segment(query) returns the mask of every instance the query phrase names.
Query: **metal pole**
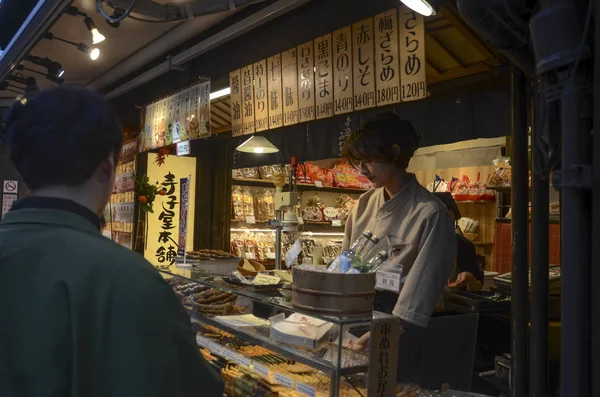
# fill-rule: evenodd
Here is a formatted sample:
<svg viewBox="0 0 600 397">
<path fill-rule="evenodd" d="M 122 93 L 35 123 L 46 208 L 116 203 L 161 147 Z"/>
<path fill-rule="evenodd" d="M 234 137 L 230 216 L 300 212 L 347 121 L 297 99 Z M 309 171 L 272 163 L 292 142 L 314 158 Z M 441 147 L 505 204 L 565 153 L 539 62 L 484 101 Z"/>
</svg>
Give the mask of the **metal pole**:
<svg viewBox="0 0 600 397">
<path fill-rule="evenodd" d="M 511 296 L 512 328 L 512 341 L 511 352 L 512 356 L 511 389 L 513 397 L 526 397 L 528 393 L 528 312 L 529 306 L 528 297 L 528 230 L 529 226 L 528 213 L 528 145 L 527 122 L 526 81 L 522 72 L 514 66 L 511 77 L 512 111 L 512 253 L 512 292 Z"/>
<path fill-rule="evenodd" d="M 281 248 L 282 244 L 281 240 L 282 234 L 282 228 L 281 224 L 282 218 L 282 211 L 277 209 L 276 214 L 276 232 L 275 251 L 276 249 L 275 256 L 275 269 L 281 270 Z"/>
<path fill-rule="evenodd" d="M 549 240 L 549 180 L 548 175 L 541 175 L 537 173 L 534 165 L 532 172 L 532 242 L 533 260 L 531 272 L 531 333 L 530 337 L 531 353 L 530 361 L 531 373 L 531 397 L 548 397 L 548 294 Z M 532 164 L 541 164 L 543 159 L 542 154 L 537 148 L 536 141 L 543 135 L 542 130 L 546 128 L 552 128 L 552 123 L 538 124 L 533 116 L 532 145 Z M 533 82 L 534 104 L 538 102 L 537 83 Z"/>
<path fill-rule="evenodd" d="M 600 285 L 600 248 L 600 209 L 600 133 L 598 129 L 600 125 L 600 61 L 597 59 L 600 54 L 600 29 L 595 28 L 594 71 L 594 123 L 596 130 L 593 141 L 593 157 L 592 212 L 593 221 L 592 240 L 597 243 L 592 245 L 592 261 L 595 265 L 592 269 L 592 285 L 596 286 Z M 592 374 L 600 374 L 600 316 L 595 314 L 592 318 L 591 330 L 592 340 Z M 600 288 L 592 288 L 592 304 L 591 313 L 600 313 Z M 596 396 L 600 396 L 600 376 L 592 376 L 592 395 Z"/>
<path fill-rule="evenodd" d="M 561 197 L 561 244 L 562 288 L 561 369 L 561 396 L 584 397 L 590 396 L 590 352 L 591 280 L 591 227 L 590 223 L 591 211 L 590 193 L 587 187 L 586 176 L 590 179 L 591 149 L 590 131 L 591 127 L 584 117 L 590 117 L 591 105 L 589 95 L 584 97 L 583 86 L 591 84 L 582 67 L 566 82 L 562 98 L 562 167 L 560 175 Z"/>
</svg>

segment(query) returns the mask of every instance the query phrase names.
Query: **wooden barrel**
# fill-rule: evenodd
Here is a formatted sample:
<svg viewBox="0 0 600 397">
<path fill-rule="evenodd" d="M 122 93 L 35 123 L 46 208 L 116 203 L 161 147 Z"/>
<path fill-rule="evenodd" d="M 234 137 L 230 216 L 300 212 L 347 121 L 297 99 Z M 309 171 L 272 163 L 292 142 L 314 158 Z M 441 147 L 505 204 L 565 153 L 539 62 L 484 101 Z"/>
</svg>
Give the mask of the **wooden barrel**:
<svg viewBox="0 0 600 397">
<path fill-rule="evenodd" d="M 325 315 L 342 316 L 371 316 L 373 309 L 373 299 L 375 291 L 376 273 L 354 274 L 328 273 L 295 268 L 293 270 L 292 305 L 296 308 Z"/>
</svg>

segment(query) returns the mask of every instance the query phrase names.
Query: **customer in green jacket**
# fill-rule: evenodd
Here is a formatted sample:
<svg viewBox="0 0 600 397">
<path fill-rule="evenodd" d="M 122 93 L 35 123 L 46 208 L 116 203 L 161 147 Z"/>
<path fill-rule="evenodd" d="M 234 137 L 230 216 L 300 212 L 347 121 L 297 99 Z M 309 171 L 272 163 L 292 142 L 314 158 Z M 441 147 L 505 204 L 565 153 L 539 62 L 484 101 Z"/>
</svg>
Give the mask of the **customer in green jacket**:
<svg viewBox="0 0 600 397">
<path fill-rule="evenodd" d="M 115 166 L 122 143 L 122 130 L 116 115 L 102 96 L 81 87 L 65 85 L 16 102 L 8 113 L 2 140 L 9 148 L 13 162 L 31 191 L 31 196 L 16 203 L 0 224 L 0 395 L 15 397 L 131 397 L 135 396 L 160 397 L 222 396 L 223 387 L 218 375 L 199 353 L 189 319 L 174 293 L 153 267 L 140 256 L 103 237 L 100 232 L 100 215 L 108 203 L 115 179 Z"/>
</svg>

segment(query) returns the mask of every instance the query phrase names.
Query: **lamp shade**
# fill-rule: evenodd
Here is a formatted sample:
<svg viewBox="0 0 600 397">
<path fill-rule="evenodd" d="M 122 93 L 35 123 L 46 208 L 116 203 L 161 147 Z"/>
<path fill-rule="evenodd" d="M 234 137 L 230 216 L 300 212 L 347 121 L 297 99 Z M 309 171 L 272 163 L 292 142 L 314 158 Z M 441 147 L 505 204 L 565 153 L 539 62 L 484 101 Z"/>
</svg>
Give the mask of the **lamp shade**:
<svg viewBox="0 0 600 397">
<path fill-rule="evenodd" d="M 265 153 L 274 153 L 279 152 L 279 149 L 275 146 L 267 139 L 261 136 L 252 136 L 247 140 L 237 147 L 236 150 L 241 152 L 248 153 L 258 153 L 256 154 Z"/>
<path fill-rule="evenodd" d="M 435 15 L 439 10 L 441 6 L 446 0 L 401 0 L 401 2 L 414 11 L 424 16 L 428 16 Z"/>
</svg>

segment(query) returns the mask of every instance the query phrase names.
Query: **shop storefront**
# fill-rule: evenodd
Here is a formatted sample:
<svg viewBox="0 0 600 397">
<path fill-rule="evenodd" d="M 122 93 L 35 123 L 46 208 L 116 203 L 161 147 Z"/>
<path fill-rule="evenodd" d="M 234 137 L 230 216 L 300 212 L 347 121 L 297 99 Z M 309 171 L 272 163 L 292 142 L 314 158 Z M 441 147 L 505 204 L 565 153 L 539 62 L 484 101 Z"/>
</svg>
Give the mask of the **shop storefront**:
<svg viewBox="0 0 600 397">
<path fill-rule="evenodd" d="M 259 5 L 220 22 L 213 31 L 189 39 L 165 64 L 157 59 L 101 86 L 128 127 L 118 166 L 114 193 L 106 210 L 104 236 L 141 254 L 160 271 L 190 314 L 202 355 L 222 374 L 226 396 L 337 396 L 482 395 L 511 395 L 511 387 L 524 380 L 522 365 L 527 363 L 528 299 L 525 279 L 539 250 L 531 239 L 542 231 L 549 235 L 543 251 L 548 263 L 547 363 L 553 379 L 560 363 L 561 295 L 561 208 L 559 194 L 547 184 L 548 229 L 531 233 L 532 160 L 537 113 L 527 107 L 535 92 L 513 65 L 463 20 L 456 6 L 447 3 L 436 16 L 424 17 L 393 0 L 374 0 L 367 8 L 360 0 L 318 2 L 283 0 Z M 458 211 L 456 231 L 471 242 L 482 277 L 475 283 L 445 289 L 428 327 L 401 337 L 400 318 L 373 310 L 374 289 L 399 293 L 404 275 L 384 272 L 347 275 L 306 270 L 307 265 L 325 268 L 341 256 L 347 220 L 360 196 L 371 189 L 371 183 L 342 156 L 345 139 L 365 121 L 389 111 L 412 123 L 422 139 L 407 169 L 432 193 L 450 193 Z M 356 350 L 358 339 L 367 331 L 372 332 L 368 351 Z M 554 380 L 546 386 L 554 391 L 558 386 Z M 529 167 L 529 191 L 524 179 Z M 365 294 L 367 303 L 355 299 Z M 516 268 L 519 286 L 514 285 Z"/>
</svg>

